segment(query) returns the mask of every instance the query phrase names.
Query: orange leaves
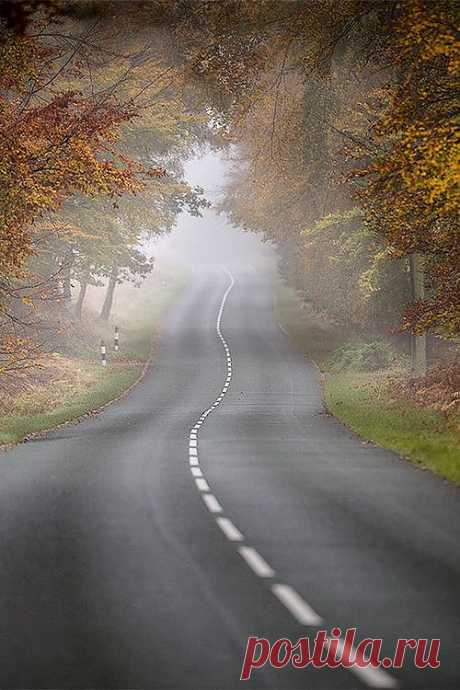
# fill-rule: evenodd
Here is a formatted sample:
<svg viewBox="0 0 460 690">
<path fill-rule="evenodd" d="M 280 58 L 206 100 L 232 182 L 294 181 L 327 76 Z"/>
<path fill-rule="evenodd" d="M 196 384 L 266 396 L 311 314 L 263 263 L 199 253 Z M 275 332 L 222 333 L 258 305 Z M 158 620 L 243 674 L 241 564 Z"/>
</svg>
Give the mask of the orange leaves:
<svg viewBox="0 0 460 690">
<path fill-rule="evenodd" d="M 17 269 L 32 251 L 32 223 L 45 212 L 56 208 L 67 197 L 77 192 L 91 196 L 99 194 L 110 195 L 140 190 L 142 186 L 140 177 L 144 171 L 141 166 L 119 156 L 113 146 L 120 126 L 137 115 L 137 110 L 131 102 L 121 104 L 113 97 L 106 97 L 96 101 L 71 90 L 49 92 L 44 102 L 26 98 L 27 85 L 35 71 L 36 58 L 41 52 L 38 39 L 11 36 L 4 51 L 0 82 L 4 88 L 0 106 L 0 183 L 2 190 L 0 210 L 0 266 L 10 266 L 10 270 Z M 155 170 L 154 175 L 161 174 Z"/>
<path fill-rule="evenodd" d="M 59 222 L 52 214 L 65 201 L 74 195 L 117 197 L 127 192 L 134 193 L 143 190 L 144 179 L 162 176 L 165 172 L 157 168 L 149 169 L 116 150 L 121 127 L 138 116 L 139 110 L 130 98 L 124 101 L 117 98 L 110 88 L 85 95 L 76 80 L 82 73 L 78 60 L 79 32 L 65 40 L 42 38 L 54 28 L 43 27 L 44 33 L 37 32 L 35 36 L 13 35 L 0 26 L 4 41 L 0 49 L 0 369 L 3 381 L 8 370 L 16 376 L 23 368 L 36 363 L 44 335 L 40 330 L 39 323 L 46 304 L 60 296 L 65 271 L 69 271 L 58 255 L 47 256 L 43 241 L 49 238 L 56 243 L 95 242 L 96 238 L 69 223 Z M 33 260 L 40 267 L 36 275 L 31 274 Z"/>
</svg>

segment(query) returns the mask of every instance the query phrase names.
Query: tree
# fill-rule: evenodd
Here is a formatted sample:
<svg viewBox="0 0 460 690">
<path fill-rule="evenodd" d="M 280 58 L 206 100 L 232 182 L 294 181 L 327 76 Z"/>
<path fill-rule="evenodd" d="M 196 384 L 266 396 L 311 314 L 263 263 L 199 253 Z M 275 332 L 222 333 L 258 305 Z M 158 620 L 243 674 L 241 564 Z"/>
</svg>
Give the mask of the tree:
<svg viewBox="0 0 460 690">
<path fill-rule="evenodd" d="M 28 13 L 19 14 L 19 26 L 8 12 L 7 23 L 0 23 L 3 42 L 0 51 L 0 186 L 0 327 L 9 343 L 2 367 L 12 355 L 12 344 L 16 337 L 21 353 L 27 331 L 36 338 L 36 305 L 54 298 L 61 302 L 69 300 L 72 279 L 80 272 L 82 288 L 76 311 L 81 314 L 86 288 L 82 286 L 101 274 L 110 239 L 104 226 L 96 227 L 97 207 L 87 211 L 84 230 L 76 218 L 64 220 L 56 213 L 68 199 L 92 206 L 96 198 L 105 198 L 105 216 L 121 204 L 121 197 L 137 194 L 129 209 L 134 224 L 145 212 L 145 207 L 151 200 L 150 231 L 161 216 L 155 230 L 162 231 L 173 224 L 175 215 L 185 203 L 197 211 L 203 202 L 180 178 L 180 158 L 198 139 L 206 120 L 190 113 L 178 94 L 182 86 L 173 65 L 165 64 L 156 45 L 143 43 L 126 21 L 119 30 L 102 8 L 80 17 L 78 4 L 69 3 L 64 7 L 46 2 L 35 2 Z M 137 227 L 135 236 L 125 246 L 131 253 L 131 268 L 143 273 L 145 260 L 140 256 L 137 244 L 142 231 Z M 167 163 L 172 173 L 163 185 L 164 170 L 159 159 Z M 112 252 L 115 237 L 124 242 L 123 233 L 114 233 L 110 248 Z M 82 257 L 95 260 L 83 269 Z M 120 50 L 120 38 L 125 38 L 126 50 Z M 149 200 L 138 193 L 148 191 Z M 123 265 L 130 264 L 126 256 Z M 21 339 L 16 331 L 21 327 Z"/>
<path fill-rule="evenodd" d="M 386 260 L 403 267 L 411 255 L 422 255 L 425 273 L 424 298 L 409 299 L 401 325 L 419 335 L 431 328 L 445 335 L 457 334 L 460 326 L 460 301 L 458 210 L 458 85 L 456 78 L 459 62 L 458 15 L 454 1 L 408 0 L 398 3 L 350 0 L 340 3 L 325 1 L 316 3 L 200 3 L 195 12 L 189 5 L 184 23 L 190 57 L 190 71 L 200 83 L 204 83 L 223 139 L 234 144 L 235 172 L 224 209 L 250 229 L 261 229 L 271 239 L 299 248 L 301 228 L 309 227 L 330 213 L 347 211 L 358 201 L 373 232 L 380 233 L 387 248 Z"/>
<path fill-rule="evenodd" d="M 458 227 L 459 178 L 458 89 L 456 75 L 460 62 L 460 51 L 454 4 L 449 2 L 434 3 L 412 0 L 404 5 L 404 11 L 395 27 L 394 49 L 399 78 L 390 88 L 387 106 L 380 115 L 372 132 L 373 141 L 379 153 L 359 175 L 366 183 L 360 195 L 369 219 L 385 219 L 380 228 L 388 243 L 399 256 L 424 256 L 427 282 L 426 296 L 418 290 L 417 299 L 406 311 L 404 325 L 419 335 L 431 327 L 445 334 L 456 334 L 460 327 L 460 245 Z M 413 275 L 416 282 L 420 273 L 418 269 Z"/>
</svg>

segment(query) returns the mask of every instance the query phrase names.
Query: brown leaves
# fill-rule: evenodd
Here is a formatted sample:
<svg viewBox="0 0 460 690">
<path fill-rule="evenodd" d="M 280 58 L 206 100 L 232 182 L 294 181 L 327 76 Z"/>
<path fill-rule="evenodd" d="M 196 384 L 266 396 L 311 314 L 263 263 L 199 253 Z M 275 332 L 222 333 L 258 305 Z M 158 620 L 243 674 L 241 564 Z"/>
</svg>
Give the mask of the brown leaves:
<svg viewBox="0 0 460 690">
<path fill-rule="evenodd" d="M 109 195 L 139 190 L 142 186 L 139 176 L 146 172 L 143 167 L 118 154 L 113 146 L 120 126 L 137 115 L 138 109 L 131 103 L 120 103 L 113 97 L 95 101 L 71 90 L 50 94 L 49 102 L 44 104 L 34 101 L 21 110 L 23 88 L 29 74 L 28 65 L 24 60 L 22 72 L 13 72 L 15 81 L 9 81 L 9 92 L 3 95 L 0 108 L 0 182 L 3 192 L 0 210 L 0 264 L 4 271 L 9 264 L 11 270 L 18 268 L 32 251 L 30 228 L 34 220 L 45 212 L 56 208 L 67 197 L 78 192 L 91 196 L 98 194 Z M 17 38 L 21 49 L 30 49 L 29 64 L 33 65 L 37 53 L 34 40 Z M 14 61 L 16 53 L 11 49 L 9 58 Z M 152 175 L 160 175 L 159 170 Z"/>
<path fill-rule="evenodd" d="M 430 368 L 424 377 L 416 379 L 407 380 L 402 378 L 394 379 L 391 385 L 393 392 L 397 398 L 406 397 L 409 403 L 422 407 L 428 407 L 449 416 L 460 412 L 460 360 L 446 361 Z"/>
</svg>

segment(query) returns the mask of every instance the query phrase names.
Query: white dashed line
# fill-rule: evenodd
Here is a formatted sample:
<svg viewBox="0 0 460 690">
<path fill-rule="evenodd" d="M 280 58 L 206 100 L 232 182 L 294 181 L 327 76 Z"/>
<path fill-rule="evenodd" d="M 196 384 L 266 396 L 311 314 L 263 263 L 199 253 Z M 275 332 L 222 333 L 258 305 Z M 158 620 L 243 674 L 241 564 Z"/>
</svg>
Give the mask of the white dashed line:
<svg viewBox="0 0 460 690">
<path fill-rule="evenodd" d="M 386 672 L 378 668 L 352 666 L 349 670 L 357 676 L 362 682 L 366 683 L 369 687 L 378 688 L 398 688 L 400 684 L 399 684 L 398 680 Z"/>
<path fill-rule="evenodd" d="M 199 491 L 209 492 L 210 488 L 205 478 L 196 478 L 195 481 L 197 487 Z"/>
<path fill-rule="evenodd" d="M 227 364 L 227 375 L 221 392 L 208 409 L 204 410 L 192 428 L 189 435 L 189 459 L 190 469 L 205 504 L 209 511 L 214 514 L 222 513 L 223 509 L 216 497 L 209 492 L 210 488 L 199 467 L 197 446 L 198 447 L 197 435 L 207 416 L 219 406 L 228 390 L 232 377 L 232 359 L 229 347 L 222 334 L 221 327 L 222 316 L 226 300 L 234 284 L 234 279 L 230 272 L 226 271 L 230 278 L 230 282 L 223 296 L 217 317 L 216 330 L 224 348 Z M 291 586 L 281 583 L 271 584 L 271 591 L 299 624 L 303 626 L 317 627 L 323 624 L 323 620 L 313 609 Z M 364 683 L 373 688 L 398 688 L 398 681 L 382 669 L 353 667 L 349 669 Z M 247 546 L 239 546 L 238 551 L 247 564 L 255 574 L 262 578 L 268 579 L 274 577 L 275 571 L 253 547 Z M 218 516 L 215 521 L 229 541 L 236 542 L 244 542 L 244 537 L 231 520 L 223 516 Z M 288 335 L 282 325 L 278 324 L 281 330 Z M 339 640 L 339 648 L 343 647 L 343 641 Z"/>
<path fill-rule="evenodd" d="M 238 550 L 240 554 L 256 575 L 263 578 L 269 578 L 274 576 L 275 572 L 271 567 L 253 547 L 241 546 Z"/>
<path fill-rule="evenodd" d="M 220 513 L 223 511 L 221 506 L 213 494 L 203 493 L 202 496 L 205 503 L 208 509 L 212 513 Z"/>
<path fill-rule="evenodd" d="M 363 682 L 370 687 L 377 688 L 397 688 L 400 686 L 398 680 L 382 669 L 378 668 L 353 666 L 348 669 L 357 676 Z M 344 640 L 339 639 L 337 648 L 336 657 L 341 656 L 344 650 Z M 350 656 L 352 657 L 356 655 L 356 651 L 353 647 L 349 652 Z M 328 638 L 327 642 L 330 643 L 332 639 Z"/>
<path fill-rule="evenodd" d="M 241 533 L 229 519 L 224 517 L 219 517 L 215 519 L 220 527 L 224 533 L 227 538 L 231 541 L 242 541 L 245 539 Z"/>
<path fill-rule="evenodd" d="M 272 591 L 279 600 L 290 612 L 293 616 L 301 625 L 314 626 L 322 625 L 322 619 L 294 589 L 288 585 L 282 584 L 274 584 L 271 588 Z"/>
</svg>

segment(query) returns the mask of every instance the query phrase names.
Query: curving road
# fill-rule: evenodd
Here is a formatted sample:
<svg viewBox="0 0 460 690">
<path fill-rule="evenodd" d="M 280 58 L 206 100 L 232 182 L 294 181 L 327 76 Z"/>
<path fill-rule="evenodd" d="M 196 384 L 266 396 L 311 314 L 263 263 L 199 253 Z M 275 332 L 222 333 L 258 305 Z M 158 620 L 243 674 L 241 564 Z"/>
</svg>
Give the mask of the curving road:
<svg viewBox="0 0 460 690">
<path fill-rule="evenodd" d="M 460 687 L 458 628 L 460 620 L 460 509 L 457 489 L 386 451 L 364 444 L 323 412 L 316 373 L 279 329 L 275 319 L 270 274 L 247 268 L 208 268 L 198 271 L 164 322 L 160 354 L 143 380 L 130 394 L 94 418 L 56 431 L 0 455 L 0 688 L 165 688 L 181 690 L 230 690 L 236 688 L 321 689 L 379 687 L 454 689 Z M 348 670 L 260 670 L 244 685 L 239 679 L 247 636 L 296 638 L 335 626 L 358 628 L 358 637 L 383 637 L 385 653 L 391 653 L 397 637 L 441 638 L 441 667 L 435 671 L 418 671 L 407 664 L 400 671 L 359 672 Z"/>
</svg>

